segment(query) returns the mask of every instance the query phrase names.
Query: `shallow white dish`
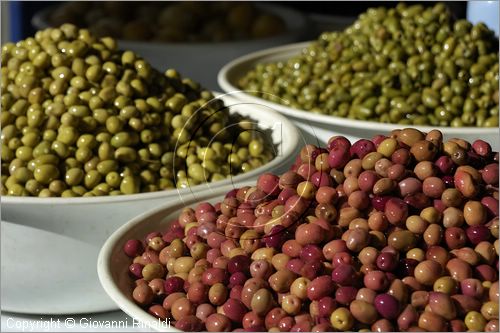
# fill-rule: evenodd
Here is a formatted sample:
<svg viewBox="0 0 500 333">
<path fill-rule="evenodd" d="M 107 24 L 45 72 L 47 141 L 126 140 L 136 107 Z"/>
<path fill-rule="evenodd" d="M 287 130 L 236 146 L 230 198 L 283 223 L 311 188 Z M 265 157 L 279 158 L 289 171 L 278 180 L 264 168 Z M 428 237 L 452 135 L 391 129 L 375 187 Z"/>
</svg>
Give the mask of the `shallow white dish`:
<svg viewBox="0 0 500 333">
<path fill-rule="evenodd" d="M 150 326 L 152 330 L 180 332 L 173 327 L 159 325 L 158 319 L 148 313 L 134 302 L 131 296 L 133 288 L 133 281 L 129 276 L 128 268 L 132 259 L 125 255 L 123 251 L 124 244 L 130 239 L 142 239 L 149 233 L 154 231 L 163 230 L 175 219 L 176 219 L 184 207 L 195 207 L 197 203 L 204 201 L 215 203 L 222 200 L 227 192 L 228 192 L 236 187 L 231 185 L 217 189 L 211 193 L 207 192 L 201 193 L 197 199 L 192 199 L 174 203 L 167 204 L 143 214 L 133 219 L 122 226 L 109 237 L 104 244 L 99 254 L 97 265 L 97 269 L 100 281 L 104 289 L 109 296 L 123 311 L 136 320 Z M 244 185 L 254 185 L 255 182 L 241 184 L 240 187 Z"/>
<path fill-rule="evenodd" d="M 201 191 L 214 191 L 219 188 L 239 182 L 255 178 L 267 171 L 279 173 L 289 168 L 303 143 L 298 130 L 287 118 L 262 106 L 242 103 L 229 96 L 220 96 L 230 110 L 250 117 L 258 122 L 260 128 L 272 130 L 272 139 L 277 148 L 277 157 L 267 164 L 252 171 L 217 182 L 201 184 L 189 188 L 130 195 L 76 198 L 47 198 L 2 196 L 1 201 L 2 219 L 11 223 L 2 223 L 2 274 L 1 295 L 2 310 L 23 313 L 48 314 L 86 313 L 114 310 L 116 306 L 103 291 L 98 281 L 95 267 L 98 251 L 109 235 L 126 221 L 150 209 L 166 203 L 178 203 L 191 198 L 196 198 Z M 24 258 L 21 263 L 18 258 Z"/>
<path fill-rule="evenodd" d="M 404 125 L 380 123 L 371 121 L 364 121 L 314 113 L 293 108 L 257 97 L 243 91 L 239 88 L 237 83 L 240 78 L 259 63 L 267 63 L 286 60 L 300 53 L 302 49 L 307 47 L 311 42 L 309 41 L 272 48 L 252 53 L 234 60 L 224 66 L 218 74 L 218 81 L 220 86 L 224 91 L 241 100 L 246 102 L 259 103 L 267 106 L 287 116 L 292 117 L 296 124 L 304 131 L 310 134 L 312 140 L 317 139 L 324 144 L 331 136 L 341 134 L 351 139 L 370 138 L 377 134 L 386 134 L 396 128 L 409 127 Z M 500 147 L 500 137 L 498 128 L 488 128 L 466 127 L 459 128 L 423 126 L 410 126 L 425 132 L 435 129 L 440 130 L 446 139 L 456 137 L 462 138 L 472 142 L 478 138 L 488 141 L 497 151 Z"/>
<path fill-rule="evenodd" d="M 225 64 L 231 60 L 254 51 L 298 41 L 308 37 L 308 33 L 311 27 L 307 18 L 302 13 L 285 6 L 265 3 L 261 3 L 257 6 L 266 11 L 280 16 L 285 22 L 287 29 L 285 33 L 273 37 L 249 40 L 214 43 L 169 43 L 123 40 L 118 41 L 119 48 L 133 51 L 148 60 L 153 66 L 161 71 L 171 68 L 175 68 L 184 76 L 192 78 L 209 89 L 219 89 L 216 78 L 218 70 Z M 48 15 L 54 7 L 50 7 L 35 14 L 32 19 L 32 25 L 38 29 L 44 29 L 50 26 L 48 20 Z"/>
</svg>

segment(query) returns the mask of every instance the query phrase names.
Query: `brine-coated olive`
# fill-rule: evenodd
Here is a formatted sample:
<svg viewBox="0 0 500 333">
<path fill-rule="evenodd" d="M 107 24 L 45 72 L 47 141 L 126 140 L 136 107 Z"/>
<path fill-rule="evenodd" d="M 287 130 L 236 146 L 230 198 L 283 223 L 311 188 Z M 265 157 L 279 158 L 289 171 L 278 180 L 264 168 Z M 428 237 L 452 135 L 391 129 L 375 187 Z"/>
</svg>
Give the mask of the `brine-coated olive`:
<svg viewBox="0 0 500 333">
<path fill-rule="evenodd" d="M 409 125 L 497 127 L 498 123 L 498 38 L 482 23 L 473 26 L 464 19 L 455 20 L 449 10 L 441 3 L 424 8 L 420 5 L 408 6 L 401 4 L 393 8 L 371 8 L 359 16 L 353 24 L 342 31 L 324 32 L 313 42 L 296 54 L 283 61 L 257 64 L 238 81 L 239 87 L 259 97 L 294 108 L 321 114 L 360 120 Z M 412 129 L 400 133 L 400 142 L 411 147 L 427 138 Z M 377 150 L 388 158 L 398 148 L 393 137 L 381 141 Z M 424 160 L 435 153 L 427 147 L 415 146 L 416 159 Z M 426 142 L 430 145 L 438 144 L 442 137 L 431 134 Z M 465 155 L 459 154 L 455 160 L 463 160 Z M 458 31 L 455 26 L 468 27 Z"/>
<path fill-rule="evenodd" d="M 15 186 L 2 177 L 2 186 L 6 188 L 5 195 L 60 196 L 84 196 L 129 194 L 187 187 L 201 183 L 222 180 L 229 176 L 249 171 L 270 161 L 275 156 L 268 135 L 262 131 L 247 131 L 253 128 L 251 119 L 229 111 L 221 101 L 189 79 L 183 78 L 173 69 L 162 74 L 133 52 L 117 50 L 115 41 L 109 37 L 98 39 L 87 30 L 78 28 L 68 23 L 60 27 L 43 30 L 11 47 L 11 42 L 2 48 L 2 169 L 6 175 L 19 178 Z M 9 165 L 14 159 L 24 162 L 32 175 L 17 173 Z M 70 186 L 84 186 L 85 191 L 54 187 L 61 181 Z M 25 186 L 31 176 L 40 185 L 34 190 L 32 182 Z"/>
<path fill-rule="evenodd" d="M 176 328 L 199 330 L 309 331 L 313 330 L 406 331 L 492 331 L 498 327 L 498 208 L 498 189 L 481 176 L 485 166 L 498 163 L 498 157 L 487 143 L 472 145 L 458 138 L 443 142 L 440 133 L 422 133 L 404 129 L 393 131 L 390 137 L 397 141 L 400 157 L 410 153 L 413 146 L 423 147 L 422 140 L 432 139 L 436 144 L 436 155 L 427 160 L 380 157 L 375 164 L 363 162 L 388 137 L 376 136 L 370 141 L 362 139 L 351 146 L 339 137 L 332 138 L 327 149 L 309 145 L 302 149 L 293 166 L 281 177 L 268 173 L 261 175 L 254 186 L 235 187 L 216 203 L 203 202 L 183 209 L 170 225 L 159 232 L 151 232 L 141 241 L 134 238 L 126 242 L 123 250 L 131 262 L 127 268 L 136 286 L 145 284 L 153 290 L 153 299 L 147 297 L 147 290 L 135 301 L 151 313 L 154 306 L 161 306 L 166 313 L 156 310 L 154 316 L 176 320 Z M 11 163 L 19 177 L 7 177 L 6 183 L 11 191 L 18 191 L 21 183 L 29 178 L 30 167 L 17 158 Z M 345 149 L 352 160 L 337 169 L 316 162 L 318 158 L 326 158 L 328 150 Z M 461 194 L 453 180 L 455 173 L 467 173 L 479 191 L 471 198 Z M 471 165 L 442 160 L 448 156 L 445 146 L 460 146 L 471 160 L 477 158 Z M 337 184 L 331 179 L 325 182 L 312 176 L 329 177 L 332 169 L 344 173 L 348 169 L 348 174 Z M 384 193 L 374 190 L 379 179 L 393 180 L 395 187 Z M 56 180 L 49 184 L 50 191 L 59 192 L 67 186 Z M 400 165 L 399 176 L 390 179 L 390 168 Z M 38 161 L 47 164 L 55 157 L 40 157 Z M 391 148 L 393 143 L 390 139 L 380 151 Z M 484 155 L 481 159 L 473 154 L 474 147 Z M 381 164 L 390 164 L 386 175 Z M 408 142 L 409 146 L 399 140 L 399 135 Z"/>
</svg>

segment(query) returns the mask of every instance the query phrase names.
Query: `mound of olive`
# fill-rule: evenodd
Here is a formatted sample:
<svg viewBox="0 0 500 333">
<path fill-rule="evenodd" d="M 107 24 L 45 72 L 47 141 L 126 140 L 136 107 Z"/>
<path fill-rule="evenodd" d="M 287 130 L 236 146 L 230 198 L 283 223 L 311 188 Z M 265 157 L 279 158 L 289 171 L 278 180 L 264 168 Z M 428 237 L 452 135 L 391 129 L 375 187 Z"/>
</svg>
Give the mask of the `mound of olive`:
<svg viewBox="0 0 500 333">
<path fill-rule="evenodd" d="M 98 37 L 108 36 L 121 39 L 130 40 L 169 42 L 217 42 L 254 39 L 270 37 L 284 33 L 286 29 L 285 22 L 278 16 L 264 11 L 250 2 L 205 2 L 201 1 L 173 2 L 124 2 L 114 2 L 68 2 L 60 5 L 48 15 L 49 23 L 53 26 L 58 26 L 64 23 L 71 23 L 83 28 L 87 28 Z"/>
<path fill-rule="evenodd" d="M 116 50 L 116 41 L 109 37 L 96 38 L 87 31 L 66 23 L 57 29 L 50 28 L 36 33 L 35 37 L 2 46 L 1 71 L 1 140 L 2 194 L 21 196 L 86 196 L 127 194 L 185 187 L 203 182 L 216 181 L 261 166 L 274 157 L 272 143 L 265 132 L 257 130 L 256 123 L 229 111 L 220 100 L 188 78 L 182 78 L 174 69 L 169 69 L 163 74 L 154 69 L 144 60 L 132 52 Z"/>
<path fill-rule="evenodd" d="M 123 252 L 133 259 L 130 268 L 132 299 L 149 313 L 186 331 L 351 331 L 498 331 L 499 293 L 498 277 L 499 229 L 498 211 L 499 155 L 484 141 L 467 142 L 458 138 L 443 142 L 441 132 L 434 130 L 428 133 L 408 128 L 394 131 L 388 136 L 379 135 L 369 140 L 362 139 L 352 144 L 344 136 L 331 137 L 326 149 L 310 145 L 304 146 L 291 169 L 280 176 L 267 173 L 260 176 L 255 186 L 247 186 L 230 191 L 222 201 L 214 204 L 203 202 L 192 208 L 185 208 L 167 229 L 149 233 L 143 240 L 131 239 L 124 244 Z"/>
<path fill-rule="evenodd" d="M 341 32 L 325 32 L 299 54 L 287 60 L 275 63 L 259 64 L 239 80 L 239 86 L 263 98 L 295 108 L 328 115 L 387 123 L 460 127 L 465 126 L 498 127 L 499 97 L 499 78 L 498 37 L 482 23 L 474 25 L 465 20 L 454 20 L 444 4 L 440 3 L 428 8 L 418 5 L 408 6 L 400 2 L 395 8 L 373 8 L 362 14 L 354 24 Z"/>
</svg>

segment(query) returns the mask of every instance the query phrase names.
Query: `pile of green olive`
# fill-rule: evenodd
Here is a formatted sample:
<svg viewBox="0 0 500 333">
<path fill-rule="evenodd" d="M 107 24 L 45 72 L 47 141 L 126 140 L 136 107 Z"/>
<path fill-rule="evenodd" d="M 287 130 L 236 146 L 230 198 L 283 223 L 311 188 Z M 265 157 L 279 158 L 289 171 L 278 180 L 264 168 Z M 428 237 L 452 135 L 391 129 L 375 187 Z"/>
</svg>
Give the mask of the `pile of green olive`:
<svg viewBox="0 0 500 333">
<path fill-rule="evenodd" d="M 285 23 L 279 16 L 263 10 L 250 2 L 229 2 L 225 1 L 211 2 L 197 1 L 165 2 L 132 1 L 132 2 L 107 1 L 101 2 L 73 1 L 62 4 L 55 8 L 48 16 L 50 26 L 58 26 L 64 23 L 72 23 L 80 27 L 85 27 L 98 37 L 110 36 L 116 38 L 145 41 L 150 40 L 161 42 L 218 42 L 236 40 L 244 40 L 270 37 L 284 33 L 286 29 Z"/>
<path fill-rule="evenodd" d="M 258 91 L 257 96 L 295 108 L 318 113 L 354 119 L 411 125 L 497 127 L 499 107 L 499 70 L 498 37 L 482 23 L 473 25 L 466 20 L 455 20 L 444 4 L 438 3 L 431 7 L 425 7 L 420 4 L 408 6 L 400 2 L 395 8 L 372 8 L 360 15 L 356 22 L 341 32 L 325 32 L 299 54 L 285 61 L 258 65 L 238 81 L 240 88 L 250 91 Z"/>
<path fill-rule="evenodd" d="M 229 113 L 223 102 L 188 78 L 183 78 L 174 69 L 169 69 L 163 74 L 153 68 L 144 60 L 130 51 L 118 51 L 114 38 L 97 38 L 85 30 L 67 23 L 58 28 L 50 28 L 36 33 L 35 37 L 3 45 L 1 55 L 1 195 L 52 197 L 57 196 L 66 197 L 129 194 L 187 187 L 205 182 L 216 181 L 263 165 L 274 157 L 272 144 L 267 134 L 257 129 L 256 123 L 235 113 Z"/>
</svg>

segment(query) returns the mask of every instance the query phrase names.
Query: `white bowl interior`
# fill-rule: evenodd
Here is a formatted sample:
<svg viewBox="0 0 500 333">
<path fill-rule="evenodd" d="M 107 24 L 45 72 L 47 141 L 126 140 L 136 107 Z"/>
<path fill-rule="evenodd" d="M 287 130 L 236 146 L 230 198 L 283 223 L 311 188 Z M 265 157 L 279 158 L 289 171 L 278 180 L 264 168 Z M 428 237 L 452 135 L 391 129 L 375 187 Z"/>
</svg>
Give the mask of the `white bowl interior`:
<svg viewBox="0 0 500 333">
<path fill-rule="evenodd" d="M 104 244 L 99 254 L 97 265 L 97 269 L 100 281 L 105 291 L 122 310 L 133 318 L 145 324 L 158 331 L 179 331 L 172 327 L 160 326 L 157 319 L 153 316 L 149 314 L 134 302 L 131 295 L 133 290 L 133 280 L 129 275 L 128 268 L 132 261 L 130 258 L 123 253 L 123 246 L 130 239 L 142 239 L 149 233 L 155 231 L 164 231 L 172 221 L 177 218 L 179 214 L 184 207 L 195 207 L 197 203 L 204 201 L 215 203 L 222 200 L 227 192 L 233 189 L 233 186 L 228 186 L 211 193 L 207 192 L 200 194 L 199 198 L 188 200 L 184 202 L 171 203 L 150 211 L 135 218 L 128 222 L 113 233 Z M 247 183 L 248 186 L 253 183 Z"/>
<path fill-rule="evenodd" d="M 302 131 L 308 132 L 313 138 L 325 143 L 330 136 L 341 134 L 346 136 L 350 139 L 369 138 L 377 134 L 386 134 L 396 128 L 411 127 L 408 125 L 390 124 L 371 121 L 364 121 L 314 113 L 289 107 L 285 105 L 276 103 L 255 96 L 238 88 L 238 80 L 259 63 L 269 63 L 279 61 L 284 61 L 299 54 L 301 50 L 307 47 L 311 41 L 272 48 L 252 53 L 234 60 L 225 65 L 218 74 L 218 81 L 221 88 L 231 95 L 244 101 L 266 105 L 279 112 L 292 118 Z M 459 127 L 461 128 L 424 126 L 411 126 L 425 132 L 435 129 L 440 130 L 446 139 L 457 137 L 472 141 L 481 138 L 489 142 L 496 151 L 500 148 L 499 128 Z"/>
<path fill-rule="evenodd" d="M 95 265 L 98 251 L 108 236 L 125 222 L 137 215 L 166 203 L 181 203 L 188 200 L 198 200 L 199 194 L 203 192 L 212 193 L 222 187 L 256 178 L 261 174 L 268 171 L 279 173 L 285 170 L 293 163 L 295 156 L 302 145 L 299 133 L 295 126 L 285 117 L 264 107 L 241 102 L 229 96 L 220 95 L 226 106 L 230 106 L 231 111 L 246 115 L 258 121 L 259 127 L 265 129 L 272 129 L 272 138 L 277 147 L 277 157 L 267 164 L 252 171 L 217 182 L 201 184 L 185 189 L 178 189 L 130 195 L 76 198 L 47 198 L 2 196 L 2 218 L 10 223 L 2 223 L 2 310 L 13 312 L 43 314 L 87 313 L 114 310 L 116 306 L 103 291 L 98 281 Z M 66 280 L 73 283 L 61 284 L 54 290 L 54 278 L 49 274 L 32 274 L 38 271 L 56 274 L 61 281 Z M 33 253 L 50 253 L 50 260 L 41 260 Z M 30 297 L 30 302 L 19 302 L 26 298 L 22 296 L 33 289 L 37 289 Z M 26 260 L 21 266 L 16 258 L 25 256 Z M 78 293 L 79 297 L 67 297 Z M 25 274 L 28 267 L 31 273 Z M 25 240 L 30 244 L 26 247 Z M 75 272 L 82 271 L 81 275 Z"/>
</svg>

